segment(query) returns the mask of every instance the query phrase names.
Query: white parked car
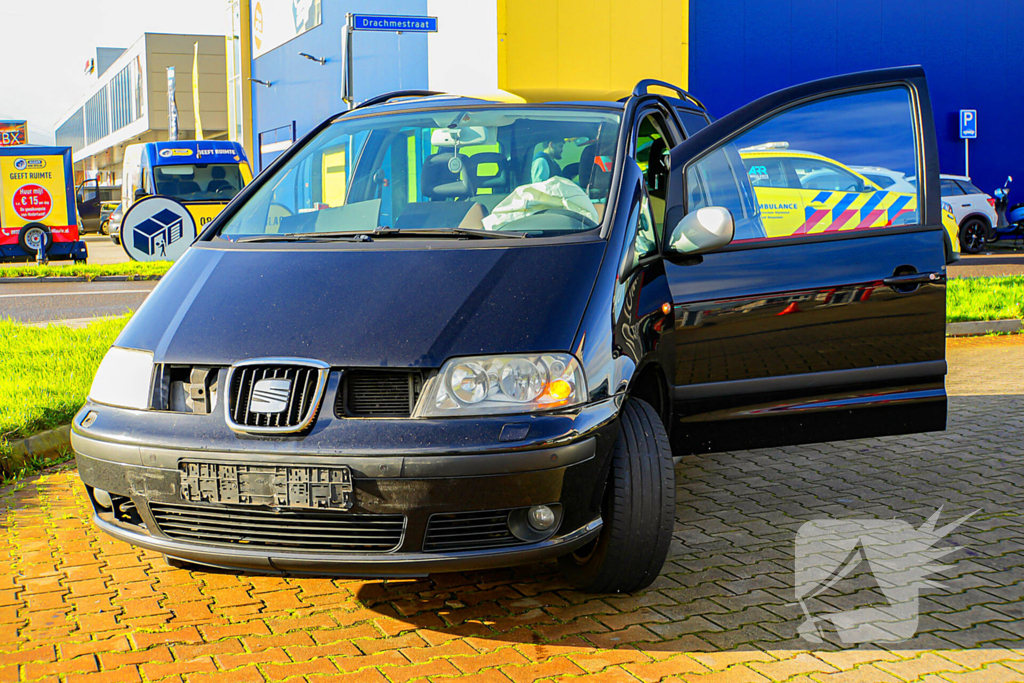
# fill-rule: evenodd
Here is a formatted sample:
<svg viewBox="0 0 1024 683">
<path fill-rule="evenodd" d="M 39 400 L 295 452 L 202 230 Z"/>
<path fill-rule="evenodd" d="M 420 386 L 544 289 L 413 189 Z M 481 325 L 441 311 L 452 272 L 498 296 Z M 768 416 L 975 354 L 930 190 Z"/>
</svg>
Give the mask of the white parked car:
<svg viewBox="0 0 1024 683">
<path fill-rule="evenodd" d="M 969 253 L 978 253 L 985 247 L 986 238 L 995 238 L 993 227 L 997 224 L 997 215 L 994 207 L 995 199 L 972 184 L 969 178 L 965 176 L 942 174 L 940 178 L 942 199 L 950 204 L 959 227 L 959 234 L 962 251 Z"/>
<path fill-rule="evenodd" d="M 883 167 L 871 166 L 850 166 L 850 168 L 866 178 L 883 190 L 901 193 L 913 194 L 917 193 L 916 183 L 912 182 L 904 173 Z"/>
</svg>

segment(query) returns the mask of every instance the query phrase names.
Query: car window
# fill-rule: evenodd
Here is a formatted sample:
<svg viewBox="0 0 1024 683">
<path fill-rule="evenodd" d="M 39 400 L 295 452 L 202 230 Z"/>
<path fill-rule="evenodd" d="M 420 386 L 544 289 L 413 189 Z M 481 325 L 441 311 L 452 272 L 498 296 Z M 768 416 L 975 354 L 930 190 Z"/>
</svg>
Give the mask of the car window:
<svg viewBox="0 0 1024 683">
<path fill-rule="evenodd" d="M 708 120 L 705 114 L 699 112 L 678 108 L 676 110 L 685 130 L 687 137 L 691 136 L 708 125 Z"/>
<path fill-rule="evenodd" d="M 796 186 L 787 176 L 787 165 L 782 158 L 761 158 L 754 156 L 747 156 L 742 159 L 747 172 L 748 180 L 753 187 L 787 187 Z"/>
<path fill-rule="evenodd" d="M 865 192 L 866 186 L 862 179 L 853 173 L 823 159 L 795 157 L 790 160 L 801 187 L 808 190 L 821 190 L 843 192 Z"/>
<path fill-rule="evenodd" d="M 234 197 L 244 185 L 239 164 L 209 164 L 179 164 L 154 166 L 153 170 L 156 194 L 172 197 L 184 201 L 200 201 L 204 200 L 225 201 Z"/>
<path fill-rule="evenodd" d="M 885 189 L 895 185 L 895 180 L 888 176 L 875 174 L 863 173 L 861 174 L 880 188 Z"/>
<path fill-rule="evenodd" d="M 964 194 L 986 194 L 981 190 L 974 185 L 970 181 L 960 180 L 954 181 L 959 185 L 962 190 Z"/>
<path fill-rule="evenodd" d="M 735 243 L 759 239 L 781 239 L 881 228 L 919 223 L 918 194 L 878 190 L 849 166 L 886 168 L 910 177 L 918 175 L 914 112 L 908 90 L 900 86 L 831 96 L 785 110 L 714 149 L 688 165 L 685 173 L 687 210 L 712 205 L 730 209 L 736 221 Z M 737 213 L 744 190 L 755 194 L 758 210 L 752 215 Z M 741 159 L 744 172 L 735 181 L 731 180 L 728 159 L 734 154 Z"/>
<path fill-rule="evenodd" d="M 652 212 L 648 194 L 643 193 L 636 219 L 635 229 L 636 233 L 634 241 L 634 265 L 641 259 L 659 252 L 658 246 L 660 238 L 660 233 L 656 228 L 655 220 Z"/>
<path fill-rule="evenodd" d="M 344 117 L 323 130 L 263 183 L 246 205 L 226 222 L 219 236 L 314 232 L 365 232 L 386 227 L 393 229 L 475 228 L 484 230 L 525 232 L 529 236 L 552 236 L 595 229 L 602 223 L 609 192 L 621 114 L 596 109 L 550 107 L 520 108 L 475 106 L 466 108 Z"/>
<path fill-rule="evenodd" d="M 668 155 L 673 145 L 664 119 L 660 113 L 654 112 L 643 117 L 637 129 L 635 149 L 635 158 L 644 176 L 645 184 L 649 198 L 649 207 L 658 235 L 661 235 L 664 223 L 669 174 L 668 165 Z"/>
<path fill-rule="evenodd" d="M 960 186 L 954 181 L 950 179 L 943 179 L 940 181 L 941 189 L 941 195 L 945 197 L 950 196 L 956 196 L 963 195 L 964 193 Z"/>
</svg>

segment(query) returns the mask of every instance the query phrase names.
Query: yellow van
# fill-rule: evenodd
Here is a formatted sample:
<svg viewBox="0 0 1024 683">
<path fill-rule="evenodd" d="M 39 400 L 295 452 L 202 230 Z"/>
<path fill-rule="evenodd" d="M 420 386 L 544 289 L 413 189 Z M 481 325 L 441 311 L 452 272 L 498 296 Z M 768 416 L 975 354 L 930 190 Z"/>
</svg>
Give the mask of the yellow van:
<svg viewBox="0 0 1024 683">
<path fill-rule="evenodd" d="M 174 198 L 184 204 L 200 229 L 212 220 L 242 188 L 252 180 L 252 173 L 243 149 L 240 144 L 228 141 L 175 141 L 143 143 L 128 146 L 125 150 L 122 175 L 122 203 L 125 214 L 135 201 L 147 196 L 156 195 Z"/>
</svg>

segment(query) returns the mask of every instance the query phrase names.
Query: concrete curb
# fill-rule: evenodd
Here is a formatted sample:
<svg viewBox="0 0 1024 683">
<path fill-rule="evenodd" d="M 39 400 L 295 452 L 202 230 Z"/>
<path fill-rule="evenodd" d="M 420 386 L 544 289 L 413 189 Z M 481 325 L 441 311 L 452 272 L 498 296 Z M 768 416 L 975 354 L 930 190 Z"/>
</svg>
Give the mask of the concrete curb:
<svg viewBox="0 0 1024 683">
<path fill-rule="evenodd" d="M 71 445 L 70 439 L 71 425 L 63 425 L 63 426 L 37 434 L 33 436 L 11 442 L 11 455 L 0 457 L 0 469 L 9 474 L 16 472 L 27 464 L 33 457 L 37 458 L 44 457 L 50 458 L 58 456 L 61 449 L 70 449 Z"/>
<path fill-rule="evenodd" d="M 947 323 L 946 328 L 946 336 L 957 337 L 962 336 L 981 335 L 998 332 L 1016 332 L 1024 330 L 1024 321 L 1017 319 L 1008 319 L 1004 320 L 962 322 L 954 323 Z"/>
<path fill-rule="evenodd" d="M 0 276 L 0 284 L 28 284 L 51 283 L 86 282 L 141 281 L 157 281 L 161 279 L 161 275 L 144 276 L 135 274 L 136 275 L 118 275 L 96 276 L 91 279 L 85 276 L 68 276 L 22 277 L 6 277 Z"/>
</svg>

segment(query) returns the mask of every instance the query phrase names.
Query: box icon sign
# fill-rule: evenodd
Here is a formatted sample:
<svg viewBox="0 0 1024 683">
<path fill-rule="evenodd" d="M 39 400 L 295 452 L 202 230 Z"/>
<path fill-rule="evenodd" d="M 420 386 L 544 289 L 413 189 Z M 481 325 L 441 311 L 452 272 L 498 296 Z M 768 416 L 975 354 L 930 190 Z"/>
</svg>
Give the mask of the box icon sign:
<svg viewBox="0 0 1024 683">
<path fill-rule="evenodd" d="M 977 138 L 977 110 L 960 110 L 960 137 L 963 139 L 973 139 Z"/>
<path fill-rule="evenodd" d="M 128 256 L 137 261 L 176 260 L 182 256 L 191 244 L 196 234 L 196 222 L 186 207 L 179 202 L 169 197 L 153 196 L 135 202 L 124 216 L 121 227 L 121 244 Z"/>
<path fill-rule="evenodd" d="M 49 193 L 44 187 L 34 184 L 21 185 L 15 192 L 12 199 L 14 211 L 26 221 L 38 221 L 44 219 L 50 212 L 52 208 L 52 199 Z"/>
<path fill-rule="evenodd" d="M 169 210 L 164 210 L 141 223 L 134 228 L 134 244 L 137 249 L 149 255 L 166 258 L 167 247 L 181 239 L 183 235 L 183 218 Z"/>
</svg>

